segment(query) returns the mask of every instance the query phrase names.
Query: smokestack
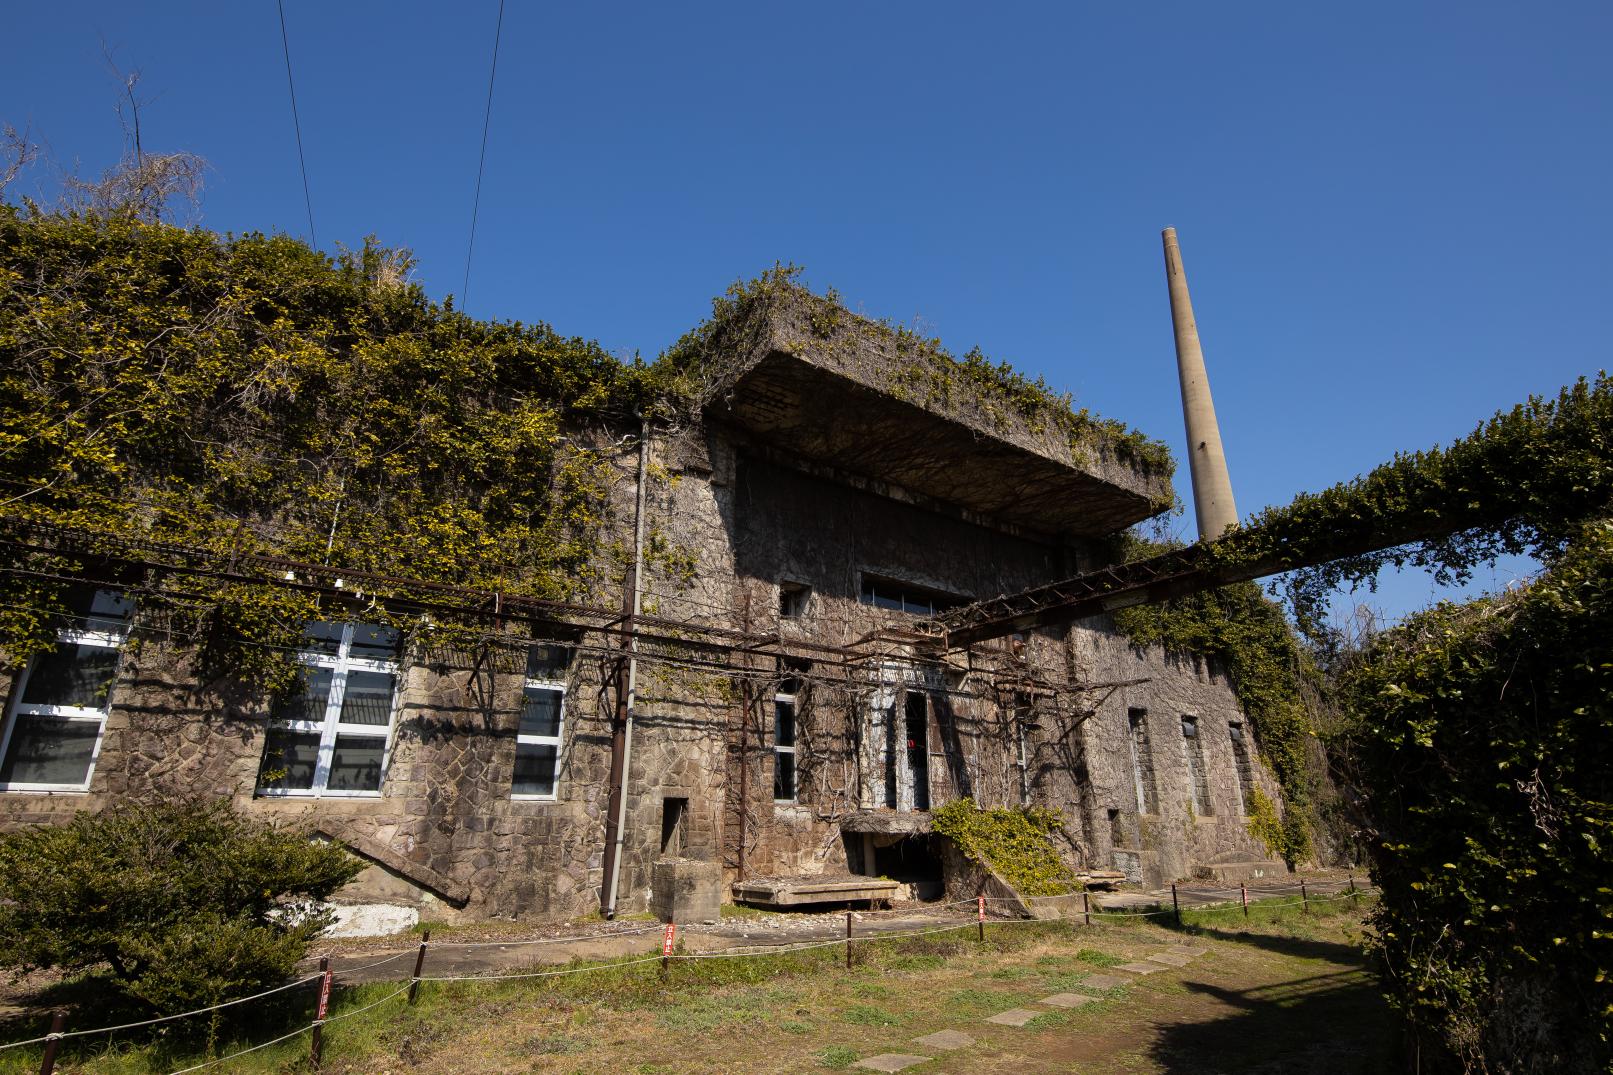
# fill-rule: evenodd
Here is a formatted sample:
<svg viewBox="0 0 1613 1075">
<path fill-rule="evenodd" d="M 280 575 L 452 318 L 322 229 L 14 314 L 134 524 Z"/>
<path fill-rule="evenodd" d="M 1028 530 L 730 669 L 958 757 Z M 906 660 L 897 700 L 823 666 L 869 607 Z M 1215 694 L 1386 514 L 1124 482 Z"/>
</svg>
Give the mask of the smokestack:
<svg viewBox="0 0 1613 1075">
<path fill-rule="evenodd" d="M 1200 542 L 1217 539 L 1238 520 L 1229 476 L 1175 229 L 1167 227 L 1162 233 L 1184 415 L 1189 450 L 1190 472 Z"/>
</svg>

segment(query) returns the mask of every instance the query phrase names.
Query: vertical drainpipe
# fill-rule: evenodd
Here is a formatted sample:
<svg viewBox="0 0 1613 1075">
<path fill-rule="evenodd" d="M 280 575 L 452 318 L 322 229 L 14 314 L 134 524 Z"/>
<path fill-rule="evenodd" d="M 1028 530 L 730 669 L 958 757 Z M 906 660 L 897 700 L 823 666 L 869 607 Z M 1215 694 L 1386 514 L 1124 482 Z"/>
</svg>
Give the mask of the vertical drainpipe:
<svg viewBox="0 0 1613 1075">
<path fill-rule="evenodd" d="M 1165 228 L 1162 234 L 1189 457 L 1199 541 L 1204 542 L 1220 538 L 1227 528 L 1236 524 L 1238 517 L 1183 266 L 1175 228 Z"/>
<path fill-rule="evenodd" d="M 611 814 L 607 821 L 607 842 L 604 886 L 603 915 L 608 920 L 614 918 L 618 896 L 627 806 L 627 787 L 630 777 L 633 722 L 636 701 L 637 639 L 636 621 L 641 611 L 647 463 L 649 442 L 648 420 L 642 417 L 636 490 L 634 554 L 624 597 L 626 644 L 625 674 L 618 675 L 616 732 L 613 739 Z"/>
</svg>

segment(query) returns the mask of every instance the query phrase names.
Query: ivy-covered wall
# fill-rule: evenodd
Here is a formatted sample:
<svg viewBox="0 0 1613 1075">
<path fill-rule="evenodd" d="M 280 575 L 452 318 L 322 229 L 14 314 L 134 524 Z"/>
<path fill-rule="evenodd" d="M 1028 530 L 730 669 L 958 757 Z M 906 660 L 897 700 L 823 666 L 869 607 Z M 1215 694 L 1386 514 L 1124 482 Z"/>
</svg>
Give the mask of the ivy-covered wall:
<svg viewBox="0 0 1613 1075">
<path fill-rule="evenodd" d="M 1340 684 L 1352 723 L 1339 745 L 1349 774 L 1365 798 L 1381 902 L 1374 916 L 1376 950 L 1390 993 L 1430 1047 L 1424 1057 L 1444 1052 L 1453 1071 L 1605 1071 L 1613 1055 L 1613 873 L 1613 607 L 1613 522 L 1588 525 L 1547 574 L 1517 592 L 1430 610 L 1377 637 L 1346 666 Z"/>
</svg>

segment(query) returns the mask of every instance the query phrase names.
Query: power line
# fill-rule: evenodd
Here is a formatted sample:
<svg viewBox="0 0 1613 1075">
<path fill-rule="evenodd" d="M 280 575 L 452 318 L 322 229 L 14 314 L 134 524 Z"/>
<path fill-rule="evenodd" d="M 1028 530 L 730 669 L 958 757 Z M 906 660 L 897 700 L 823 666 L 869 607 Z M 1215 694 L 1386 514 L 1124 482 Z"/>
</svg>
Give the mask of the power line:
<svg viewBox="0 0 1613 1075">
<path fill-rule="evenodd" d="M 317 248 L 318 244 L 313 217 L 306 164 L 300 130 L 300 121 L 297 108 L 283 4 L 283 0 L 277 0 L 282 36 L 282 40 L 294 125 L 307 213 L 312 244 Z"/>
<path fill-rule="evenodd" d="M 460 301 L 461 312 L 465 309 L 468 301 L 468 288 L 479 208 L 480 191 L 485 167 L 485 157 L 487 145 L 499 47 L 504 9 L 504 0 L 500 0 L 484 118 L 484 122 L 474 199 L 463 286 Z"/>
</svg>

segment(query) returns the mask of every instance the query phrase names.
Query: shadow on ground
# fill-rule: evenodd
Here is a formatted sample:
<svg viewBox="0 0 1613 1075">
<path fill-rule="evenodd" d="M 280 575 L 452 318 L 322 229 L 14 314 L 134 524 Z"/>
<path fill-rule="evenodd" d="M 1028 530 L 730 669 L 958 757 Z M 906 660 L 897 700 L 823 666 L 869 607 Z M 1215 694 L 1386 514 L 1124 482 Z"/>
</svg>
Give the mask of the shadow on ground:
<svg viewBox="0 0 1613 1075">
<path fill-rule="evenodd" d="M 1304 1072 L 1308 1075 L 1379 1075 L 1399 1069 L 1399 1025 L 1359 950 L 1349 945 L 1311 939 L 1250 934 L 1226 930 L 1202 929 L 1194 933 L 1226 942 L 1249 945 L 1313 962 L 1315 974 L 1274 985 L 1238 990 L 1195 979 L 1190 970 L 1182 983 L 1187 992 L 1217 1001 L 1228 1014 L 1202 1022 L 1164 1027 L 1150 1051 L 1162 1070 L 1177 1075 L 1275 1075 Z"/>
</svg>

